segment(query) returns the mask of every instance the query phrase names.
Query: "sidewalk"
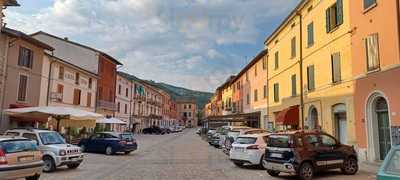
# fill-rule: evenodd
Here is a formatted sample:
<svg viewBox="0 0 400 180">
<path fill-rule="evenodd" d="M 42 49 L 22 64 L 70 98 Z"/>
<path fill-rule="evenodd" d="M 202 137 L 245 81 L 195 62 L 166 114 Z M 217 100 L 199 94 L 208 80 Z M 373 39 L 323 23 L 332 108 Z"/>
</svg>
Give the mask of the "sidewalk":
<svg viewBox="0 0 400 180">
<path fill-rule="evenodd" d="M 362 171 L 374 174 L 378 174 L 377 173 L 381 165 L 381 163 L 377 163 L 369 162 L 363 161 L 365 162 L 360 162 L 359 166 L 359 170 Z"/>
</svg>

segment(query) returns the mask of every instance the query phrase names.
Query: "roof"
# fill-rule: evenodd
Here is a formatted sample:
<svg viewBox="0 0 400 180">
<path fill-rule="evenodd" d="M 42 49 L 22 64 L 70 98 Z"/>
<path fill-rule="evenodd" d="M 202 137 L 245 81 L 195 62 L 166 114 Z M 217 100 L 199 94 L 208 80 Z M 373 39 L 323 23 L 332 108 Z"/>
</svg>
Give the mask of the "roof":
<svg viewBox="0 0 400 180">
<path fill-rule="evenodd" d="M 259 134 L 252 134 L 240 135 L 237 137 L 254 137 L 254 138 L 262 136 L 270 135 L 270 133 L 261 133 Z"/>
<path fill-rule="evenodd" d="M 1 30 L 1 32 L 7 34 L 9 36 L 17 38 L 20 38 L 28 42 L 45 49 L 52 51 L 54 50 L 54 48 L 47 44 L 32 37 L 20 31 L 5 27 L 2 27 Z"/>
<path fill-rule="evenodd" d="M 37 133 L 44 132 L 54 132 L 56 131 L 52 131 L 44 129 L 27 128 L 26 128 L 14 128 L 16 129 L 11 129 L 7 131 L 14 132 L 39 132 Z"/>
<path fill-rule="evenodd" d="M 261 51 L 257 56 L 253 58 L 254 59 L 242 69 L 234 79 L 232 79 L 232 82 L 235 82 L 236 81 L 244 74 L 255 64 L 263 57 L 267 54 L 268 54 L 268 50 L 266 49 L 265 49 Z"/>
<path fill-rule="evenodd" d="M 18 4 L 17 0 L 6 0 L 4 6 L 20 6 L 20 4 Z"/>
<path fill-rule="evenodd" d="M 37 32 L 32 34 L 29 36 L 34 36 L 40 34 L 46 35 L 59 40 L 66 42 L 82 47 L 96 52 L 109 59 L 114 63 L 118 65 L 123 65 L 123 64 L 108 54 L 104 52 L 99 50 L 82 44 L 72 41 L 69 40 L 65 38 L 61 38 L 57 36 L 41 31 L 39 31 Z"/>
<path fill-rule="evenodd" d="M 21 137 L 12 136 L 6 135 L 7 136 L 0 135 L 0 141 L 16 140 L 29 140 L 27 138 Z"/>
<path fill-rule="evenodd" d="M 224 84 L 223 84 L 219 87 L 216 89 L 222 89 L 229 85 L 233 82 L 233 78 L 234 80 L 236 76 L 235 75 L 231 75 L 225 82 Z"/>
<path fill-rule="evenodd" d="M 117 74 L 120 75 L 120 76 L 125 78 L 129 80 L 135 80 L 133 81 L 143 82 L 143 80 L 138 78 L 138 77 L 135 76 L 121 71 L 117 71 Z"/>
<path fill-rule="evenodd" d="M 56 60 L 60 62 L 68 65 L 73 67 L 74 68 L 78 69 L 87 73 L 90 74 L 90 75 L 95 77 L 98 78 L 98 75 L 92 72 L 82 68 L 76 65 L 66 61 L 62 59 L 47 53 L 44 53 L 47 55 L 51 57 L 56 59 Z"/>
<path fill-rule="evenodd" d="M 272 35 L 268 36 L 264 43 L 264 44 L 268 44 L 271 40 L 277 36 L 277 35 L 291 19 L 296 15 L 298 11 L 305 3 L 309 1 L 310 0 L 301 0 L 298 4 L 291 12 L 281 23 L 271 34 Z"/>
</svg>

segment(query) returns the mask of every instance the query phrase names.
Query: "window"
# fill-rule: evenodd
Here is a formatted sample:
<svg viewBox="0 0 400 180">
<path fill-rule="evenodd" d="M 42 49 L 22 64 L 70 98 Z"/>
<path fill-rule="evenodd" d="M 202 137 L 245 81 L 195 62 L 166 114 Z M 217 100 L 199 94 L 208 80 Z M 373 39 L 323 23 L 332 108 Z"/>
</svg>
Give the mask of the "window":
<svg viewBox="0 0 400 180">
<path fill-rule="evenodd" d="M 262 60 L 262 64 L 263 70 L 266 70 L 267 66 L 266 59 L 265 56 Z"/>
<path fill-rule="evenodd" d="M 308 47 L 310 47 L 314 45 L 314 26 L 312 21 L 311 23 L 307 25 L 307 43 Z"/>
<path fill-rule="evenodd" d="M 32 68 L 33 64 L 33 51 L 24 47 L 20 47 L 19 51 L 18 64 L 20 66 L 28 68 Z"/>
<path fill-rule="evenodd" d="M 314 72 L 315 74 L 314 69 L 314 65 L 310 65 L 312 66 L 308 66 L 307 69 L 307 74 L 308 86 L 308 90 L 311 91 L 315 89 L 315 83 Z"/>
<path fill-rule="evenodd" d="M 190 112 L 188 112 L 188 117 L 192 117 L 192 113 Z"/>
<path fill-rule="evenodd" d="M 89 91 L 87 94 L 87 107 L 91 107 L 91 100 L 92 102 L 91 98 L 92 100 L 92 95 Z"/>
<path fill-rule="evenodd" d="M 21 136 L 23 137 L 34 141 L 38 144 L 39 142 L 37 137 L 36 134 L 29 133 L 25 133 Z"/>
<path fill-rule="evenodd" d="M 255 71 L 253 72 L 255 72 L 255 76 L 257 76 L 257 64 L 255 64 L 254 69 L 255 67 Z"/>
<path fill-rule="evenodd" d="M 321 136 L 322 145 L 327 147 L 331 147 L 336 145 L 337 144 L 335 139 L 327 135 L 321 135 L 320 138 Z"/>
<path fill-rule="evenodd" d="M 274 85 L 274 102 L 279 102 L 279 85 L 280 84 L 276 83 Z"/>
<path fill-rule="evenodd" d="M 340 57 L 340 53 L 336 53 L 331 56 L 332 66 L 332 81 L 333 83 L 337 83 L 341 81 L 341 66 Z"/>
<path fill-rule="evenodd" d="M 124 109 L 124 113 L 127 114 L 128 112 L 127 113 L 128 109 L 127 104 L 125 104 Z"/>
<path fill-rule="evenodd" d="M 379 55 L 379 42 L 378 35 L 376 32 L 375 34 L 369 35 L 365 40 L 366 53 L 367 63 L 367 69 L 368 71 L 372 71 L 376 70 L 380 68 Z"/>
<path fill-rule="evenodd" d="M 263 90 L 263 98 L 266 99 L 267 97 L 267 87 L 268 86 L 264 85 Z"/>
<path fill-rule="evenodd" d="M 127 98 L 129 93 L 129 88 L 126 88 L 125 95 Z"/>
<path fill-rule="evenodd" d="M 305 142 L 306 142 L 308 146 L 318 147 L 319 145 L 319 139 L 317 135 L 306 135 L 305 138 Z"/>
<path fill-rule="evenodd" d="M 335 4 L 330 7 L 326 10 L 326 30 L 328 33 L 330 32 L 343 23 L 343 0 L 337 0 Z"/>
<path fill-rule="evenodd" d="M 121 87 L 122 89 L 121 85 L 118 85 L 118 94 L 121 95 Z"/>
<path fill-rule="evenodd" d="M 291 58 L 297 57 L 296 56 L 296 37 L 293 37 L 291 40 Z"/>
<path fill-rule="evenodd" d="M 88 82 L 89 80 L 88 84 L 88 88 L 91 89 L 92 87 L 92 78 L 89 78 Z"/>
<path fill-rule="evenodd" d="M 251 104 L 250 103 L 250 94 L 247 94 L 246 99 L 247 105 Z"/>
<path fill-rule="evenodd" d="M 369 8 L 376 4 L 376 0 L 363 0 L 364 6 L 364 10 Z"/>
<path fill-rule="evenodd" d="M 292 93 L 292 97 L 296 96 L 297 94 L 297 89 L 296 84 L 297 86 L 296 74 L 295 74 L 291 76 L 291 83 L 292 91 L 291 89 Z"/>
<path fill-rule="evenodd" d="M 64 86 L 60 84 L 58 84 L 57 87 L 57 93 L 61 94 L 61 98 L 58 98 L 57 100 L 58 102 L 62 102 Z"/>
<path fill-rule="evenodd" d="M 275 58 L 275 68 L 274 66 L 275 70 L 279 68 L 279 52 L 275 52 L 275 56 L 274 54 Z"/>
<path fill-rule="evenodd" d="M 254 101 L 257 102 L 258 100 L 258 91 L 256 88 L 254 91 Z"/>
<path fill-rule="evenodd" d="M 18 101 L 22 101 L 25 102 L 27 97 L 27 93 L 28 77 L 25 75 L 20 75 L 19 78 L 18 96 Z"/>
<path fill-rule="evenodd" d="M 76 73 L 75 76 L 75 84 L 78 85 L 79 85 L 80 74 L 78 73 Z"/>
<path fill-rule="evenodd" d="M 248 71 L 247 73 L 246 71 L 246 81 L 249 81 Z"/>
<path fill-rule="evenodd" d="M 237 84 L 237 89 L 240 90 L 240 80 Z"/>
<path fill-rule="evenodd" d="M 185 110 L 187 107 L 185 103 L 184 108 Z"/>
<path fill-rule="evenodd" d="M 74 89 L 74 95 L 73 104 L 76 105 L 80 105 L 81 99 L 81 90 L 77 89 Z"/>
<path fill-rule="evenodd" d="M 59 75 L 58 73 L 59 77 L 57 77 L 61 80 L 65 79 L 64 78 L 64 68 L 65 67 L 61 66 L 59 68 Z"/>
<path fill-rule="evenodd" d="M 191 109 L 191 105 L 189 103 L 188 108 Z"/>
</svg>

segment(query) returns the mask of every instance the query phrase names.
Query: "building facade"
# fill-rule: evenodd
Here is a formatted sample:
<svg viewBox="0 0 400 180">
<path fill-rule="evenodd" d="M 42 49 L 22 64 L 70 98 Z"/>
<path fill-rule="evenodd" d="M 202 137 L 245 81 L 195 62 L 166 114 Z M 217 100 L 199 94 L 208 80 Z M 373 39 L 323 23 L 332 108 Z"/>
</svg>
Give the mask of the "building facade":
<svg viewBox="0 0 400 180">
<path fill-rule="evenodd" d="M 195 101 L 191 100 L 178 100 L 177 102 L 179 119 L 178 124 L 181 126 L 189 127 L 189 128 L 193 127 L 197 127 L 198 123 L 197 110 L 197 106 Z"/>
<path fill-rule="evenodd" d="M 383 160 L 392 146 L 400 144 L 400 101 L 398 101 L 398 92 L 400 92 L 400 87 L 395 77 L 400 76 L 400 60 L 399 9 L 399 0 L 388 1 L 375 0 L 369 1 L 350 1 L 351 28 L 353 32 L 351 39 L 352 44 L 353 68 L 353 75 L 355 79 L 355 94 L 354 99 L 355 105 L 355 115 L 357 144 L 359 151 L 359 155 L 360 159 L 373 162 Z"/>
<path fill-rule="evenodd" d="M 42 85 L 44 82 L 42 76 L 49 76 L 42 74 L 43 65 L 45 54 L 45 50 L 53 51 L 53 47 L 52 47 L 25 34 L 19 31 L 3 27 L 2 30 L 2 35 L 6 36 L 8 44 L 6 53 L 7 62 L 5 71 L 6 75 L 4 86 L 4 93 L 0 96 L 3 96 L 2 106 L 4 109 L 9 108 L 15 108 L 36 106 L 45 105 L 40 102 L 40 96 L 42 89 Z M 2 131 L 12 127 L 38 127 L 40 123 L 45 123 L 48 119 L 32 119 L 26 118 L 22 119 L 14 117 L 4 116 L 3 114 L 1 124 Z"/>
</svg>

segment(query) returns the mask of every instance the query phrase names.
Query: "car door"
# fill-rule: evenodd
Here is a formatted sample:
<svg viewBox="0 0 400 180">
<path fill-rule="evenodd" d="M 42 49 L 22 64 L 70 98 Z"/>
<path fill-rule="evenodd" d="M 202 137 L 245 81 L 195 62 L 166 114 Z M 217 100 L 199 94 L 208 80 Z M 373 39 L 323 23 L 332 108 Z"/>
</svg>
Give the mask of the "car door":
<svg viewBox="0 0 400 180">
<path fill-rule="evenodd" d="M 92 136 L 88 139 L 87 145 L 88 151 L 97 152 L 99 151 L 99 143 L 102 137 L 102 134 L 98 133 L 99 134 L 96 134 Z"/>
<path fill-rule="evenodd" d="M 331 136 L 327 134 L 321 134 L 320 137 L 321 141 L 322 155 L 321 153 L 322 158 L 326 161 L 326 168 L 330 169 L 335 168 L 340 168 L 344 162 L 345 158 L 345 155 L 340 148 L 340 147 L 337 140 Z"/>
<path fill-rule="evenodd" d="M 325 148 L 321 146 L 321 144 L 320 137 L 316 134 L 305 134 L 303 140 L 304 141 L 306 147 L 304 151 L 305 156 L 304 157 L 302 160 L 309 160 L 313 161 L 314 164 L 317 169 L 322 169 L 326 168 L 326 159 L 324 158 L 324 154 Z"/>
</svg>

